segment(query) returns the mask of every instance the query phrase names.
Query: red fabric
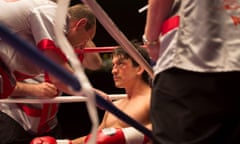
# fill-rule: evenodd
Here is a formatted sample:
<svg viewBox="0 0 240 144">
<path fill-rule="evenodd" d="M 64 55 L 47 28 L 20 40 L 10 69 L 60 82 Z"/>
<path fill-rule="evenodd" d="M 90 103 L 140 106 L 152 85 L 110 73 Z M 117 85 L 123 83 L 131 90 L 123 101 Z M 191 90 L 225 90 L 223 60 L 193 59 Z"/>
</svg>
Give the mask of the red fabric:
<svg viewBox="0 0 240 144">
<path fill-rule="evenodd" d="M 50 79 L 49 75 L 46 71 L 44 75 L 45 82 L 49 82 L 50 83 L 51 82 Z"/>
<path fill-rule="evenodd" d="M 143 144 L 147 144 L 149 141 L 149 137 L 148 137 L 145 135 L 144 134 L 144 139 Z"/>
<path fill-rule="evenodd" d="M 41 109 L 37 109 L 26 106 L 28 105 L 22 104 L 17 104 L 20 106 L 18 107 L 22 109 L 22 111 L 23 111 L 28 115 L 34 117 L 40 117 L 42 113 L 42 110 Z"/>
<path fill-rule="evenodd" d="M 43 104 L 42 113 L 40 119 L 40 123 L 38 127 L 38 133 L 41 134 L 45 132 L 48 132 L 50 129 L 48 125 L 46 125 L 46 121 L 48 120 L 50 107 L 51 107 L 50 104 Z"/>
<path fill-rule="evenodd" d="M 0 82 L 1 89 L 0 98 L 7 98 L 13 91 L 16 85 L 16 83 L 15 79 L 11 76 L 10 71 L 7 71 L 5 68 L 5 67 L 0 66 L 0 74 L 2 78 L 1 83 Z"/>
<path fill-rule="evenodd" d="M 50 131 L 50 127 L 45 123 L 50 119 L 53 118 L 57 112 L 58 108 L 58 104 L 52 104 L 44 103 L 42 109 L 38 109 L 27 106 L 29 105 L 22 104 L 18 104 L 19 108 L 23 111 L 29 116 L 33 117 L 40 118 L 40 122 L 38 128 L 38 134 L 41 134 Z M 45 78 L 44 78 L 46 82 L 51 82 L 49 78 L 48 73 L 45 72 Z"/>
<path fill-rule="evenodd" d="M 81 62 L 83 62 L 84 56 L 84 50 L 80 49 L 75 49 L 75 53 L 77 54 L 78 58 L 80 61 Z"/>
<path fill-rule="evenodd" d="M 44 103 L 46 104 L 43 104 L 42 112 L 41 115 L 40 119 L 40 123 L 38 127 L 38 133 L 41 134 L 47 132 L 51 130 L 49 126 L 48 128 L 48 125 L 46 125 L 47 120 L 49 120 L 49 118 L 53 118 L 57 112 L 58 108 L 57 104 L 53 103 L 53 104 Z M 45 72 L 44 76 L 45 82 L 47 82 L 51 83 L 49 76 L 47 72 Z M 52 111 L 49 111 L 50 110 Z"/>
<path fill-rule="evenodd" d="M 163 35 L 169 31 L 179 26 L 180 17 L 178 16 L 174 16 L 166 20 L 163 24 L 161 28 L 161 34 Z"/>
<path fill-rule="evenodd" d="M 32 78 L 35 76 L 30 76 L 17 71 L 12 72 L 14 73 L 14 77 L 15 76 L 17 81 L 21 81 L 28 78 Z"/>
<path fill-rule="evenodd" d="M 56 46 L 52 40 L 46 39 L 44 39 L 40 41 L 37 45 L 38 48 L 42 51 L 51 50 L 53 51 L 61 57 L 64 61 L 68 61 L 66 56 L 65 55 L 61 50 L 61 49 Z"/>
</svg>

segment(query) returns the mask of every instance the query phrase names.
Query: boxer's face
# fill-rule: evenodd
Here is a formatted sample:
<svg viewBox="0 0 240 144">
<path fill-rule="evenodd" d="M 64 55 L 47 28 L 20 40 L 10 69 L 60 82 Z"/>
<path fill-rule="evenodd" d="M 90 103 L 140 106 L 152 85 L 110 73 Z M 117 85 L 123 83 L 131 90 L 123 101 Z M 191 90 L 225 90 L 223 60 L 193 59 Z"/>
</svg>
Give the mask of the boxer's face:
<svg viewBox="0 0 240 144">
<path fill-rule="evenodd" d="M 138 75 L 138 71 L 139 67 L 134 67 L 131 60 L 129 59 L 124 58 L 120 56 L 113 56 L 112 63 L 112 71 L 113 77 L 115 84 L 116 87 L 121 88 L 125 88 L 131 86 L 132 83 L 134 83 Z"/>
</svg>

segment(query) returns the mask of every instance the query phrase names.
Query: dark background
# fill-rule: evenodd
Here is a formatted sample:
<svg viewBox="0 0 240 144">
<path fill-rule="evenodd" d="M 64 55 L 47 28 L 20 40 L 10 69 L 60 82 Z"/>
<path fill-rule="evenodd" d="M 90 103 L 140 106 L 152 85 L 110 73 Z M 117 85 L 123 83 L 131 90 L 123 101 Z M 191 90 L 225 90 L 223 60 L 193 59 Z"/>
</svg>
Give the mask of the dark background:
<svg viewBox="0 0 240 144">
<path fill-rule="evenodd" d="M 141 41 L 145 25 L 146 11 L 138 14 L 138 10 L 147 4 L 147 0 L 96 0 L 99 4 L 104 10 L 112 20 L 118 28 L 129 40 L 134 40 Z M 80 136 L 87 135 L 90 131 L 91 127 L 91 123 L 87 111 L 85 102 L 81 102 L 77 103 L 65 103 L 61 104 L 58 115 L 59 121 L 62 127 L 63 131 L 65 137 L 72 139 Z M 93 71 L 86 70 L 86 74 L 93 87 L 100 89 L 109 94 L 117 94 L 124 93 L 124 91 L 120 89 L 115 88 L 110 69 L 104 67 L 99 70 Z M 119 44 L 113 39 L 99 22 L 97 22 L 97 30 L 96 35 L 93 41 L 95 42 L 96 46 L 114 46 Z M 98 108 L 99 114 L 99 120 L 101 121 L 104 111 L 99 109 Z M 72 0 L 71 5 L 77 4 L 78 3 L 82 3 L 78 0 Z M 100 55 L 104 57 L 103 53 Z"/>
</svg>

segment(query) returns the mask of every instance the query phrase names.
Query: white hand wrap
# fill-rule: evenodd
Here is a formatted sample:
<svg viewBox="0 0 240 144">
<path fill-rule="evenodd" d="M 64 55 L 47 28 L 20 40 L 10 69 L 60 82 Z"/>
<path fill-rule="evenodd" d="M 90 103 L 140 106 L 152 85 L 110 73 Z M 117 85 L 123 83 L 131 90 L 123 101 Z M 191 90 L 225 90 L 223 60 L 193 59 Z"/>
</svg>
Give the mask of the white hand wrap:
<svg viewBox="0 0 240 144">
<path fill-rule="evenodd" d="M 126 142 L 126 144 L 144 144 L 148 141 L 146 136 L 134 128 L 133 127 L 129 127 L 127 128 L 122 128 L 122 132 L 123 131 Z"/>
<path fill-rule="evenodd" d="M 66 139 L 59 139 L 61 140 L 56 140 L 57 144 L 72 144 L 72 142 L 70 140 Z"/>
<path fill-rule="evenodd" d="M 134 128 L 133 127 L 129 127 L 127 128 L 106 128 L 99 131 L 98 132 L 97 137 L 96 144 L 146 144 L 149 140 L 149 138 Z M 91 135 L 90 133 L 86 138 L 85 137 L 84 143 L 87 144 L 88 141 Z"/>
</svg>

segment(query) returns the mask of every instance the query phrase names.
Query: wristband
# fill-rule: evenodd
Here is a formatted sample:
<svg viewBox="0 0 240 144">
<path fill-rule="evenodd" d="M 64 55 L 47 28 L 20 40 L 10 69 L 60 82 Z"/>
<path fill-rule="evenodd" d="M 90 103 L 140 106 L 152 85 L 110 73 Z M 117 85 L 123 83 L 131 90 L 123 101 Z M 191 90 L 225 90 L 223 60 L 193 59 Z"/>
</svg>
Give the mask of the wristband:
<svg viewBox="0 0 240 144">
<path fill-rule="evenodd" d="M 159 44 L 159 41 L 157 40 L 150 41 L 148 40 L 147 39 L 145 35 L 143 35 L 142 38 L 143 44 L 146 45 L 155 45 Z"/>
</svg>

